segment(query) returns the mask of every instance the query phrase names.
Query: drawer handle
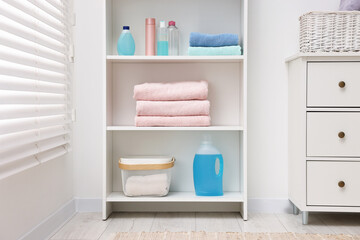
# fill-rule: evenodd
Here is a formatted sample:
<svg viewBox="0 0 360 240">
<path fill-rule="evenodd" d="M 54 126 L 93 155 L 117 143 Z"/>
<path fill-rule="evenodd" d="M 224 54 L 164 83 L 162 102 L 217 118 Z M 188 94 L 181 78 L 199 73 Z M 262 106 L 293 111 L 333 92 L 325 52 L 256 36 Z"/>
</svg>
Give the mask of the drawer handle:
<svg viewBox="0 0 360 240">
<path fill-rule="evenodd" d="M 340 81 L 338 84 L 340 88 L 344 88 L 346 85 L 344 81 Z"/>
<path fill-rule="evenodd" d="M 339 138 L 344 138 L 345 137 L 345 133 L 343 132 L 339 132 L 338 135 Z"/>
<path fill-rule="evenodd" d="M 345 186 L 345 182 L 343 181 L 339 181 L 338 184 L 339 187 L 342 188 Z"/>
</svg>

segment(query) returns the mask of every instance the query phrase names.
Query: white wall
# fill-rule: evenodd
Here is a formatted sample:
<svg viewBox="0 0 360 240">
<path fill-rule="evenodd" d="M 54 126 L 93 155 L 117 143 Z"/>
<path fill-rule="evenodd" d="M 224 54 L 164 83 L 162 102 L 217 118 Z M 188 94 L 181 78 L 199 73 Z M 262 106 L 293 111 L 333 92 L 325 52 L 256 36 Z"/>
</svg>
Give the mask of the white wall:
<svg viewBox="0 0 360 240">
<path fill-rule="evenodd" d="M 307 12 L 317 10 L 337 10 L 340 0 L 271 0 L 249 0 L 249 42 L 248 85 L 249 97 L 248 114 L 248 131 L 249 141 L 248 145 L 249 185 L 249 198 L 287 198 L 287 83 L 287 73 L 284 59 L 298 51 L 299 16 Z"/>
<path fill-rule="evenodd" d="M 55 212 L 66 203 L 73 198 L 73 167 L 71 159 L 71 153 L 66 157 L 62 157 L 52 160 L 23 172 L 4 179 L 0 181 L 0 239 L 9 240 L 15 240 L 27 233 L 31 230 L 46 218 Z"/>
<path fill-rule="evenodd" d="M 249 107 L 249 122 L 249 198 L 287 198 L 287 88 L 286 67 L 284 61 L 286 57 L 296 52 L 298 47 L 298 17 L 303 13 L 313 10 L 337 10 L 339 0 L 272 0 L 249 0 Z M 75 10 L 77 14 L 76 37 L 75 47 L 76 51 L 76 95 L 77 118 L 75 136 L 75 193 L 77 198 L 101 198 L 101 145 L 102 141 L 101 128 L 101 116 L 102 112 L 101 103 L 102 60 L 103 54 L 102 44 L 103 22 L 102 1 L 75 0 Z"/>
<path fill-rule="evenodd" d="M 103 78 L 102 71 L 105 48 L 103 50 L 103 13 L 102 9 L 103 1 L 74 0 L 74 10 L 76 14 L 76 25 L 74 30 L 75 58 L 74 89 L 75 93 L 74 98 L 77 119 L 74 125 L 74 148 L 75 190 L 77 198 L 102 198 L 102 163 L 101 159 L 102 155 L 101 149 L 102 143 L 102 84 Z"/>
</svg>

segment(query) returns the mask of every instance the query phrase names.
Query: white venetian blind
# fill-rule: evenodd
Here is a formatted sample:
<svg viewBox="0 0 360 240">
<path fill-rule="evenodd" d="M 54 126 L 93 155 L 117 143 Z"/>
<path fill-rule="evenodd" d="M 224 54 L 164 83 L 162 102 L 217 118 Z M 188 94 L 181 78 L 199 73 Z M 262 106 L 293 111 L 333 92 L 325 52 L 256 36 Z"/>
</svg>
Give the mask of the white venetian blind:
<svg viewBox="0 0 360 240">
<path fill-rule="evenodd" d="M 37 165 L 65 154 L 70 150 L 70 134 L 71 109 L 70 88 L 71 74 L 70 61 L 71 39 L 69 21 L 69 0 L 0 0 L 0 179 Z"/>
</svg>

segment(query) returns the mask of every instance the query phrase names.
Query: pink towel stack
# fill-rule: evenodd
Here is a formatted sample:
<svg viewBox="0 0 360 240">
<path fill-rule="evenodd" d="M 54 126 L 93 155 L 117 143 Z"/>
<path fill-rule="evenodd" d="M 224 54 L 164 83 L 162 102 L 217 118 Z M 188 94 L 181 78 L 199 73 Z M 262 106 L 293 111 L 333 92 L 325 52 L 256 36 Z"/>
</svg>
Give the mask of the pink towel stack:
<svg viewBox="0 0 360 240">
<path fill-rule="evenodd" d="M 146 83 L 134 86 L 134 99 L 137 100 L 136 105 L 136 110 L 135 125 L 139 127 L 158 127 L 162 126 L 169 127 L 181 127 L 210 126 L 210 103 L 207 99 L 208 91 L 208 83 L 205 81 L 198 81 L 196 82 L 186 82 L 164 83 Z"/>
</svg>

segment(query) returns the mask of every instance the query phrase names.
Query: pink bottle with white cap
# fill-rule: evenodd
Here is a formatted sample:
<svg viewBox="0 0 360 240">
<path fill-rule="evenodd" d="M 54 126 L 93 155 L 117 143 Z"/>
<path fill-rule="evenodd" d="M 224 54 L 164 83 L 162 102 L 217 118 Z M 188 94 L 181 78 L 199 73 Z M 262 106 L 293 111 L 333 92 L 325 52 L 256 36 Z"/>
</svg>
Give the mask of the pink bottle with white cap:
<svg viewBox="0 0 360 240">
<path fill-rule="evenodd" d="M 148 56 L 152 56 L 156 55 L 155 46 L 156 42 L 155 37 L 156 39 L 155 28 L 155 18 L 146 18 L 145 24 L 146 22 L 145 31 L 145 55 Z"/>
</svg>

